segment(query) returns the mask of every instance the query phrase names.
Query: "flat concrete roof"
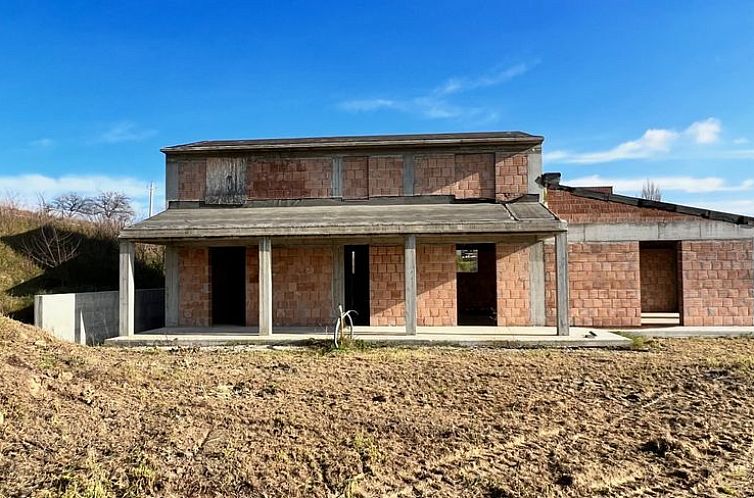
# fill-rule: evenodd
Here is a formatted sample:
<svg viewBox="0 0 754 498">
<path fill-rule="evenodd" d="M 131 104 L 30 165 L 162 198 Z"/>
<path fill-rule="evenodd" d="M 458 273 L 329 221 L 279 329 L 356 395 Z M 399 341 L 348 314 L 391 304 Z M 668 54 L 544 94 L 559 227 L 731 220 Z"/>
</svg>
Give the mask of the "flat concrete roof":
<svg viewBox="0 0 754 498">
<path fill-rule="evenodd" d="M 119 237 L 126 240 L 163 241 L 183 239 L 196 239 L 283 236 L 287 237 L 396 235 L 401 234 L 436 234 L 527 233 L 538 234 L 566 231 L 566 223 L 558 219 L 543 205 L 537 202 L 519 202 L 507 204 L 488 203 L 458 204 L 343 205 L 337 206 L 199 208 L 172 208 L 122 230 Z"/>
<path fill-rule="evenodd" d="M 227 140 L 209 140 L 165 147 L 160 150 L 166 154 L 177 153 L 248 151 L 265 152 L 287 150 L 312 149 L 344 149 L 410 147 L 414 148 L 446 146 L 475 146 L 508 145 L 512 144 L 533 146 L 541 144 L 545 138 L 518 131 L 424 134 L 354 136 L 294 138 Z"/>
</svg>

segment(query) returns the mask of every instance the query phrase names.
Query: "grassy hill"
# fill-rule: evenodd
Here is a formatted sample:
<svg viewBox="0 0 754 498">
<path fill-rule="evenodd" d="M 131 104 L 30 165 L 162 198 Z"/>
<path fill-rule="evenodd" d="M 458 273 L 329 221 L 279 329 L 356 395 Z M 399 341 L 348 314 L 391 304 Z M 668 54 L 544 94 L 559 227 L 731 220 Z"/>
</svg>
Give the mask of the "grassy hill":
<svg viewBox="0 0 754 498">
<path fill-rule="evenodd" d="M 117 290 L 118 278 L 118 252 L 117 231 L 106 226 L 82 220 L 62 220 L 41 216 L 33 212 L 0 206 L 0 313 L 27 323 L 33 322 L 33 295 L 44 293 L 77 292 L 109 290 Z M 135 275 L 137 288 L 154 288 L 163 286 L 162 255 L 160 249 L 146 246 L 138 249 Z M 54 258 L 35 258 L 46 260 L 48 265 L 35 260 L 34 251 L 50 226 L 54 227 L 55 231 L 75 253 L 73 257 L 57 265 Z"/>
<path fill-rule="evenodd" d="M 0 497 L 95 498 L 150 496 L 170 497 L 423 496 L 461 497 L 566 496 L 750 496 L 754 478 L 754 339 L 661 340 L 647 351 L 390 348 L 330 352 L 313 349 L 275 350 L 264 348 L 141 350 L 80 346 L 56 341 L 34 327 L 0 317 Z"/>
</svg>

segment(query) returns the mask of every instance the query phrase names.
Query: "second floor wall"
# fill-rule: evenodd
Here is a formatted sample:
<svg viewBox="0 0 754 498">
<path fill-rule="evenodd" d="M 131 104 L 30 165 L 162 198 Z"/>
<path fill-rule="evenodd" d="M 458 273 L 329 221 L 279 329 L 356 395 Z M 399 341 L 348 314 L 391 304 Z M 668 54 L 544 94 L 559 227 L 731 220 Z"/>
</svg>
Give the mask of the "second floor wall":
<svg viewBox="0 0 754 498">
<path fill-rule="evenodd" d="M 361 155 L 338 155 L 294 157 L 274 156 L 225 156 L 167 155 L 167 201 L 199 201 L 208 204 L 242 204 L 248 201 L 282 199 L 316 199 L 339 198 L 351 200 L 393 196 L 442 195 L 453 196 L 458 199 L 488 199 L 507 200 L 528 193 L 541 193 L 535 180 L 541 173 L 541 149 L 537 147 L 518 153 L 486 151 L 475 153 L 431 152 Z"/>
</svg>

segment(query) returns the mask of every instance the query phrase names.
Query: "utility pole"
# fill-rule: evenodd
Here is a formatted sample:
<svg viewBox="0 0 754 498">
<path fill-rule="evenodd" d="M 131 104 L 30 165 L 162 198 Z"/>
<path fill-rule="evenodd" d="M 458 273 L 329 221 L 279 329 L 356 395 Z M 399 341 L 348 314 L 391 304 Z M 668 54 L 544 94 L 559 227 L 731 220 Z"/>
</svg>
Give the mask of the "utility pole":
<svg viewBox="0 0 754 498">
<path fill-rule="evenodd" d="M 148 217 L 152 217 L 153 211 L 153 198 L 154 186 L 153 182 L 150 182 L 148 189 Z"/>
</svg>

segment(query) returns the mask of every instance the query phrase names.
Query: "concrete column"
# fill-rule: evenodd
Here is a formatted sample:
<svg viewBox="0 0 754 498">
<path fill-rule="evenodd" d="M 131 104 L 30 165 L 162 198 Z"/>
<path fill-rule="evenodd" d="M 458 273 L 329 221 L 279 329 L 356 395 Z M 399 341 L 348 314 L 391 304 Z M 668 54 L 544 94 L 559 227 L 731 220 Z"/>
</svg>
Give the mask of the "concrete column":
<svg viewBox="0 0 754 498">
<path fill-rule="evenodd" d="M 165 297 L 165 327 L 174 327 L 178 326 L 179 318 L 179 273 L 178 269 L 179 263 L 178 251 L 176 246 L 169 245 L 164 248 Z"/>
<path fill-rule="evenodd" d="M 413 233 L 405 237 L 404 259 L 405 269 L 405 329 L 407 334 L 412 335 L 416 335 L 417 331 L 417 281 L 416 258 L 416 237 Z"/>
<path fill-rule="evenodd" d="M 121 241 L 119 255 L 119 336 L 130 336 L 134 334 L 134 307 L 135 297 L 134 268 L 135 248 L 133 243 L 128 241 Z"/>
<path fill-rule="evenodd" d="M 415 155 L 412 153 L 403 155 L 403 196 L 413 196 L 415 187 Z"/>
<path fill-rule="evenodd" d="M 343 305 L 346 309 L 345 296 L 345 287 L 344 283 L 345 279 L 344 274 L 344 264 L 345 258 L 344 245 L 339 244 L 334 246 L 333 247 L 333 275 L 332 284 L 333 310 L 337 309 L 337 305 Z"/>
<path fill-rule="evenodd" d="M 558 232 L 555 237 L 555 251 L 556 255 L 555 264 L 556 268 L 557 320 L 557 335 L 562 336 L 568 336 L 570 320 L 569 297 L 568 258 L 568 241 L 567 232 Z"/>
<path fill-rule="evenodd" d="M 539 241 L 529 247 L 529 272 L 530 294 L 530 322 L 532 326 L 544 326 L 546 322 L 545 303 L 545 275 L 544 252 L 544 243 Z"/>
<path fill-rule="evenodd" d="M 272 245 L 270 237 L 262 237 L 259 242 L 259 335 L 272 335 L 272 263 L 271 259 L 272 255 Z"/>
</svg>

